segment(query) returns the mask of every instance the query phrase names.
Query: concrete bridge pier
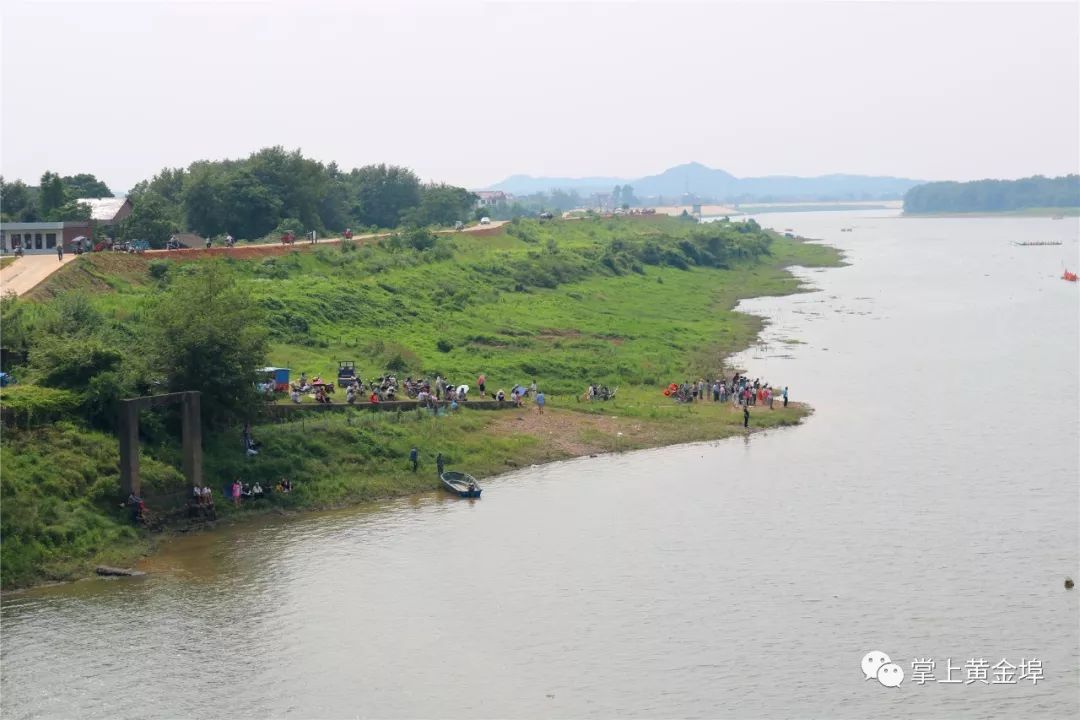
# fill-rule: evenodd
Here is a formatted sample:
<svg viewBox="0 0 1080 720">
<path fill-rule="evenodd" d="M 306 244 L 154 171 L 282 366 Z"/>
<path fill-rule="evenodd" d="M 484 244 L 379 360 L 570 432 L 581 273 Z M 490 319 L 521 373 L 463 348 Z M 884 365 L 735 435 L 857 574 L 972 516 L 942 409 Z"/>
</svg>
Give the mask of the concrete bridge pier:
<svg viewBox="0 0 1080 720">
<path fill-rule="evenodd" d="M 144 409 L 177 402 L 181 403 L 181 418 L 183 453 L 183 471 L 190 485 L 202 487 L 203 483 L 203 462 L 201 432 L 201 393 L 196 390 L 161 395 L 140 397 L 121 401 L 119 424 L 119 445 L 121 490 L 125 498 L 129 493 L 141 494 L 141 483 L 139 469 L 139 412 Z"/>
</svg>

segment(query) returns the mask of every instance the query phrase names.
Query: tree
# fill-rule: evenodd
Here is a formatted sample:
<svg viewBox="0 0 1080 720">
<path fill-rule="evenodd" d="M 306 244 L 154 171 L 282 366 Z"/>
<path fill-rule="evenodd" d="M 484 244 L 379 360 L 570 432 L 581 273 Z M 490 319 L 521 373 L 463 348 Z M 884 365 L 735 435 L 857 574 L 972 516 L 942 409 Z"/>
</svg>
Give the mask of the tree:
<svg viewBox="0 0 1080 720">
<path fill-rule="evenodd" d="M 68 198 L 96 198 L 113 197 L 113 194 L 106 184 L 91 174 L 82 173 L 72 176 L 66 176 L 61 179 Z"/>
<path fill-rule="evenodd" d="M 154 297 L 146 309 L 142 340 L 149 372 L 159 379 L 167 392 L 196 390 L 202 392 L 203 419 L 212 426 L 219 426 L 234 420 L 248 418 L 260 399 L 254 385 L 256 369 L 265 365 L 268 348 L 267 319 L 262 308 L 239 282 L 235 273 L 222 261 L 199 266 L 192 272 L 174 278 L 166 291 Z"/>
<path fill-rule="evenodd" d="M 219 235 L 225 231 L 225 218 L 222 200 L 223 192 L 223 184 L 220 171 L 213 163 L 204 163 L 192 164 L 183 192 L 183 210 L 187 227 L 205 236 Z"/>
<path fill-rule="evenodd" d="M 464 188 L 443 184 L 429 184 L 422 187 L 420 205 L 404 213 L 404 220 L 408 223 L 421 226 L 434 225 L 449 225 L 467 218 L 476 201 L 476 196 Z"/>
<path fill-rule="evenodd" d="M 7 184 L 0 175 L 0 213 L 5 221 L 14 222 L 35 222 L 39 217 L 33 191 L 20 180 Z"/>
<path fill-rule="evenodd" d="M 221 199 L 227 232 L 237 237 L 248 238 L 258 238 L 267 235 L 275 228 L 282 217 L 282 200 L 274 194 L 271 188 L 260 182 L 251 170 L 244 168 L 232 172 L 223 182 L 223 191 Z"/>
<path fill-rule="evenodd" d="M 91 219 L 92 213 L 92 209 L 88 204 L 78 202 L 73 199 L 55 208 L 45 214 L 46 221 L 54 222 L 63 221 L 87 221 Z"/>
<path fill-rule="evenodd" d="M 52 211 L 62 206 L 66 201 L 66 196 L 64 186 L 60 176 L 47 170 L 41 177 L 39 192 L 39 207 L 42 215 L 49 216 Z"/>
<path fill-rule="evenodd" d="M 184 181 L 187 174 L 183 168 L 165 168 L 148 181 L 140 181 L 128 192 L 127 197 L 131 199 L 133 203 L 143 192 L 152 191 L 157 193 L 169 203 L 179 208 L 183 200 Z"/>
<path fill-rule="evenodd" d="M 634 196 L 634 191 L 632 185 L 625 185 L 622 189 L 621 202 L 625 209 L 633 205 L 638 205 L 639 203 L 638 199 Z"/>
<path fill-rule="evenodd" d="M 622 196 L 622 185 L 616 185 L 613 190 L 612 195 L 612 204 L 617 207 L 620 204 Z"/>
<path fill-rule="evenodd" d="M 149 241 L 151 247 L 160 248 L 179 227 L 179 218 L 177 209 L 158 193 L 153 191 L 146 191 L 139 194 L 132 204 L 132 213 L 120 224 L 120 237 L 127 239 L 140 239 Z"/>
<path fill-rule="evenodd" d="M 381 164 L 367 166 L 353 170 L 348 174 L 349 183 L 353 190 L 355 200 L 353 210 L 359 224 L 383 227 L 396 227 L 400 222 L 404 212 L 419 205 L 421 201 L 421 189 L 418 177 L 410 169 Z"/>
</svg>

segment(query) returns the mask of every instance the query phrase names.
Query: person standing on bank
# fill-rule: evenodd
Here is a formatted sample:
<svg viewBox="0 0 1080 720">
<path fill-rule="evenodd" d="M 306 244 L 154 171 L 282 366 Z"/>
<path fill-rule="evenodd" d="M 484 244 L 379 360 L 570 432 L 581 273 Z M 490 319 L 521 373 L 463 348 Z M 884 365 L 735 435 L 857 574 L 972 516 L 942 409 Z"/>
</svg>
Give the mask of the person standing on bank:
<svg viewBox="0 0 1080 720">
<path fill-rule="evenodd" d="M 440 451 L 437 455 L 436 459 L 437 471 L 440 477 L 444 471 L 444 460 L 443 456 Z"/>
<path fill-rule="evenodd" d="M 788 405 L 788 388 L 786 385 L 782 391 L 783 405 L 786 408 Z"/>
<path fill-rule="evenodd" d="M 412 472 L 417 472 L 418 466 L 418 459 L 419 455 L 418 448 L 414 447 L 410 451 L 409 458 L 412 464 Z"/>
<path fill-rule="evenodd" d="M 63 246 L 62 242 L 57 244 L 57 252 L 59 261 L 62 262 L 64 253 Z"/>
<path fill-rule="evenodd" d="M 543 416 L 544 413 L 544 408 L 546 399 L 543 392 L 537 392 L 535 399 L 536 404 L 538 408 L 538 413 Z"/>
<path fill-rule="evenodd" d="M 750 413 L 748 406 L 744 406 L 743 414 L 744 428 L 748 429 L 749 425 Z"/>
</svg>

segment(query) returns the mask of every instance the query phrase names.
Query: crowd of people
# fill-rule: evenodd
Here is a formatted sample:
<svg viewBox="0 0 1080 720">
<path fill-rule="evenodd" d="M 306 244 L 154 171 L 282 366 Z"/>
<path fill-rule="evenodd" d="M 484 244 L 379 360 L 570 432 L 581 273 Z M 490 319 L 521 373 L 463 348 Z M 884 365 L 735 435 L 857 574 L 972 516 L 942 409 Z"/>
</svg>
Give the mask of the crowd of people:
<svg viewBox="0 0 1080 720">
<path fill-rule="evenodd" d="M 694 402 L 703 401 L 726 402 L 730 400 L 733 405 L 747 407 L 758 405 L 767 405 L 771 410 L 779 396 L 784 408 L 788 406 L 789 397 L 787 385 L 779 391 L 759 378 L 752 380 L 747 376 L 736 372 L 728 382 L 724 377 L 708 381 L 700 377 L 698 381 L 686 381 L 682 383 L 672 383 L 663 391 L 665 396 L 670 397 L 677 402 Z"/>
<path fill-rule="evenodd" d="M 236 479 L 224 485 L 223 490 L 224 496 L 232 501 L 235 506 L 239 507 L 244 500 L 257 500 L 267 496 L 271 492 L 278 494 L 287 494 L 293 490 L 293 482 L 283 476 L 273 487 L 265 490 L 257 479 L 253 484 Z M 212 504 L 211 489 L 205 486 L 201 491 L 201 504 Z M 200 497 L 200 488 L 196 487 L 194 491 L 196 498 Z"/>
<path fill-rule="evenodd" d="M 430 408 L 447 407 L 454 409 L 471 397 L 489 398 L 502 402 L 510 402 L 520 408 L 529 397 L 538 398 L 537 380 L 528 385 L 516 384 L 508 392 L 502 388 L 490 393 L 484 373 L 477 375 L 474 392 L 469 385 L 450 380 L 439 375 L 434 378 L 409 376 L 401 381 L 395 374 L 388 373 L 367 381 L 359 376 L 352 377 L 343 387 L 345 395 L 344 400 L 349 405 L 366 402 L 372 404 L 408 399 L 417 401 L 421 407 Z M 317 403 L 332 403 L 333 385 L 325 382 L 318 376 L 308 379 L 306 373 L 302 373 L 298 382 L 291 384 L 289 396 L 293 403 L 301 403 L 305 394 L 313 394 Z M 260 386 L 268 395 L 273 392 L 269 382 Z"/>
</svg>

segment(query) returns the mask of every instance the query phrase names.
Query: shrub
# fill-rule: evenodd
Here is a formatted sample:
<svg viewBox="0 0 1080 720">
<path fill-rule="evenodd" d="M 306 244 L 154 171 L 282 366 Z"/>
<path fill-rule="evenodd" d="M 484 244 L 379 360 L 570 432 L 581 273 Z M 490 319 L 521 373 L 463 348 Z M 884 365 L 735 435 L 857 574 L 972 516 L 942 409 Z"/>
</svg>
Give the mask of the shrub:
<svg viewBox="0 0 1080 720">
<path fill-rule="evenodd" d="M 153 279 L 161 281 L 167 277 L 169 271 L 170 265 L 169 261 L 159 260 L 155 260 L 150 263 L 148 267 L 148 272 Z"/>
<path fill-rule="evenodd" d="M 27 385 L 19 385 L 4 389 L 0 396 L 0 407 L 5 423 L 28 426 L 45 424 L 75 411 L 80 403 L 78 395 L 68 390 Z"/>
<path fill-rule="evenodd" d="M 441 352 L 446 353 L 450 352 L 454 348 L 453 344 L 449 341 L 445 339 L 439 339 L 436 344 L 436 348 Z"/>
</svg>

